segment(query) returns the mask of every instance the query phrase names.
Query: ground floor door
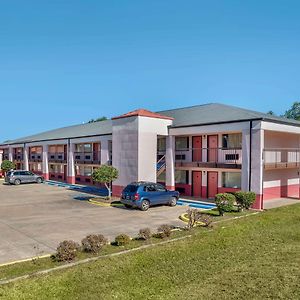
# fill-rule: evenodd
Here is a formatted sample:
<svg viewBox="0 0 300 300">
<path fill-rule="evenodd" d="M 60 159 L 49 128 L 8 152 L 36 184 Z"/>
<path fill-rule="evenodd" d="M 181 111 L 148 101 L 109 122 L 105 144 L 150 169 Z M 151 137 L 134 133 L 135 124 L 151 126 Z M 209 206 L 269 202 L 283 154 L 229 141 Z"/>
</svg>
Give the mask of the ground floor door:
<svg viewBox="0 0 300 300">
<path fill-rule="evenodd" d="M 207 197 L 210 198 L 214 198 L 215 196 L 218 192 L 218 172 L 210 171 L 207 174 Z"/>
<path fill-rule="evenodd" d="M 192 196 L 197 197 L 201 197 L 202 185 L 202 172 L 200 171 L 193 171 L 192 174 Z"/>
</svg>

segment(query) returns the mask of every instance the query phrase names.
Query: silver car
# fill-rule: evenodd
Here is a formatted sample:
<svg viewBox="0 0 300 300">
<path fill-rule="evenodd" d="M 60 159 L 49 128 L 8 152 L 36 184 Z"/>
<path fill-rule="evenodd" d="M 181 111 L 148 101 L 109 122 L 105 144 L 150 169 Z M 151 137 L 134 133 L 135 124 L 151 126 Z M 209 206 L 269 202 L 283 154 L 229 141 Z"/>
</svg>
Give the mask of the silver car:
<svg viewBox="0 0 300 300">
<path fill-rule="evenodd" d="M 18 185 L 22 183 L 42 183 L 44 180 L 45 179 L 41 176 L 33 173 L 29 171 L 21 170 L 14 170 L 7 172 L 7 173 L 5 177 L 5 182 L 11 184 Z"/>
</svg>

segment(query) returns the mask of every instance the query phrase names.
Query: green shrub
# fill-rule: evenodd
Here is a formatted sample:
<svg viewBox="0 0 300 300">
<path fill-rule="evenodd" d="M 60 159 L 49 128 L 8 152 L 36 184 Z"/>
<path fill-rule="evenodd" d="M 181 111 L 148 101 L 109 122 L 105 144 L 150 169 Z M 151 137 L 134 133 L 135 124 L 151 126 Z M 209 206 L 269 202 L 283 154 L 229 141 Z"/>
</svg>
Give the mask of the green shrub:
<svg viewBox="0 0 300 300">
<path fill-rule="evenodd" d="M 66 240 L 62 242 L 61 242 L 57 248 L 57 250 L 54 256 L 54 259 L 57 261 L 73 261 L 76 256 L 79 249 L 79 244 L 71 240 Z"/>
<path fill-rule="evenodd" d="M 121 234 L 115 237 L 115 244 L 118 246 L 123 246 L 129 244 L 130 240 L 131 240 L 129 236 L 125 234 Z"/>
<path fill-rule="evenodd" d="M 172 232 L 171 229 L 172 229 L 170 225 L 166 224 L 162 224 L 164 225 L 159 226 L 157 230 L 158 230 L 158 232 L 157 237 L 161 238 L 165 238 L 170 237 Z"/>
<path fill-rule="evenodd" d="M 254 203 L 256 198 L 256 194 L 253 192 L 249 192 L 239 191 L 234 194 L 236 198 L 236 201 L 240 210 L 247 209 L 249 209 L 253 203 Z"/>
<path fill-rule="evenodd" d="M 223 216 L 224 214 L 224 212 L 229 212 L 233 210 L 233 207 L 236 200 L 234 195 L 233 194 L 225 193 L 220 193 L 215 196 L 215 201 L 220 215 Z"/>
<path fill-rule="evenodd" d="M 105 244 L 107 244 L 108 241 L 107 240 L 103 235 L 99 234 L 97 235 L 93 234 L 85 237 L 81 242 L 82 246 L 82 250 L 86 252 L 98 253 Z"/>
<path fill-rule="evenodd" d="M 140 229 L 139 232 L 138 238 L 141 239 L 145 240 L 149 240 L 152 236 L 151 230 L 148 228 L 142 228 L 144 229 Z"/>
</svg>

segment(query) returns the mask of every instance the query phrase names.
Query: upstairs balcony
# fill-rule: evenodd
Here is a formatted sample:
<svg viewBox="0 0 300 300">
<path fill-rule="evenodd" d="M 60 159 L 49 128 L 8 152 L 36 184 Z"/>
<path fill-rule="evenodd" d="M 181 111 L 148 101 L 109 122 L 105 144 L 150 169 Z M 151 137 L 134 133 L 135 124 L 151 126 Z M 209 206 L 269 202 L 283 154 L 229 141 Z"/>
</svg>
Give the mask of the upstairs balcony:
<svg viewBox="0 0 300 300">
<path fill-rule="evenodd" d="M 264 149 L 263 152 L 264 165 L 264 169 L 269 170 L 280 169 L 295 168 L 299 168 L 300 166 L 300 149 L 298 148 L 271 148 L 267 149 Z"/>
<path fill-rule="evenodd" d="M 13 160 L 16 161 L 22 161 L 24 157 L 23 154 L 24 153 L 14 153 L 13 156 Z"/>
<path fill-rule="evenodd" d="M 63 163 L 67 163 L 67 154 L 63 152 L 61 153 L 62 152 L 58 152 L 56 153 L 49 153 L 48 156 L 48 161 L 50 162 Z"/>
<path fill-rule="evenodd" d="M 29 161 L 32 162 L 42 162 L 42 153 L 30 153 L 29 157 Z"/>
<path fill-rule="evenodd" d="M 3 160 L 9 160 L 9 154 L 5 152 L 4 154 L 3 152 Z"/>
<path fill-rule="evenodd" d="M 175 163 L 176 161 L 176 167 L 192 167 L 215 168 L 228 168 L 241 169 L 242 161 L 242 148 L 190 148 L 188 149 L 180 150 L 176 150 Z"/>
<path fill-rule="evenodd" d="M 76 164 L 85 164 L 100 165 L 101 163 L 101 152 L 99 151 L 94 151 L 92 152 L 74 152 L 74 160 Z"/>
</svg>

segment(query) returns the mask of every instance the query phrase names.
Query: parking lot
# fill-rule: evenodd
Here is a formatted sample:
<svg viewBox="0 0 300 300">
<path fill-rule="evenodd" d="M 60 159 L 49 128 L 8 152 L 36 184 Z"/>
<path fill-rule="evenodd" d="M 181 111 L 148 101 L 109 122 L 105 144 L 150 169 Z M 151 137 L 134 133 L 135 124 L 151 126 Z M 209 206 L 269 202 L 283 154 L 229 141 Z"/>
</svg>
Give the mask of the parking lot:
<svg viewBox="0 0 300 300">
<path fill-rule="evenodd" d="M 73 199 L 83 196 L 89 196 L 78 192 L 69 190 L 65 188 L 50 186 L 46 184 L 35 184 L 15 186 L 4 185 L 1 181 L 0 189 L 0 264 L 26 258 L 53 253 L 57 247 L 58 243 L 66 239 L 70 239 L 80 242 L 82 238 L 91 233 L 102 233 L 111 240 L 119 233 L 126 233 L 132 236 L 136 236 L 139 228 L 149 227 L 154 230 L 160 225 L 166 223 L 176 225 L 180 225 L 184 224 L 177 217 L 187 209 L 181 206 L 174 207 L 162 206 L 151 208 L 147 212 L 131 209 L 96 206 L 86 201 L 81 201 Z"/>
</svg>

